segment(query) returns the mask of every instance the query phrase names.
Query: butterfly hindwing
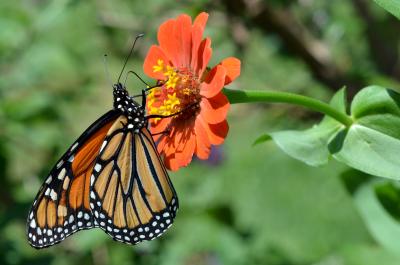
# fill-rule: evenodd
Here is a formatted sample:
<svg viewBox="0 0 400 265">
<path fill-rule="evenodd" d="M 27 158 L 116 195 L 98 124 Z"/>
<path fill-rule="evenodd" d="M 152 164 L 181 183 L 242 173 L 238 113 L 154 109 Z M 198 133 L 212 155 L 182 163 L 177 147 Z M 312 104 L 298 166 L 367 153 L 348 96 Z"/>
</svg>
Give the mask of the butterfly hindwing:
<svg viewBox="0 0 400 265">
<path fill-rule="evenodd" d="M 67 151 L 60 159 L 51 171 L 45 182 L 40 189 L 32 206 L 28 216 L 27 228 L 28 240 L 31 245 L 36 248 L 48 247 L 61 241 L 65 238 L 78 230 L 91 228 L 95 226 L 95 221 L 89 206 L 90 177 L 92 172 L 94 162 L 98 154 L 102 142 L 117 115 L 115 111 L 110 111 L 101 117 L 90 126 Z"/>
<path fill-rule="evenodd" d="M 149 131 L 144 127 L 137 131 L 126 129 L 127 120 L 125 116 L 120 116 L 113 124 L 104 140 L 100 153 L 96 161 L 91 179 L 90 206 L 99 226 L 115 240 L 130 244 L 135 244 L 142 241 L 154 239 L 163 233 L 172 223 L 178 207 L 178 200 L 165 168 L 159 156 Z"/>
</svg>

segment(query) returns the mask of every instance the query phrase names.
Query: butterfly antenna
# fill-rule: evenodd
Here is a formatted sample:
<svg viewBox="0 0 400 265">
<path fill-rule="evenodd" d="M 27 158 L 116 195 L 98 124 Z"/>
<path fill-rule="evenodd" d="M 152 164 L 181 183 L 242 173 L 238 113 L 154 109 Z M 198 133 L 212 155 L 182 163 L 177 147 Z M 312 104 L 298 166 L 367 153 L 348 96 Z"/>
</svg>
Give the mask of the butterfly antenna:
<svg viewBox="0 0 400 265">
<path fill-rule="evenodd" d="M 144 36 L 144 35 L 142 32 L 141 34 L 137 35 L 134 41 L 130 51 L 126 59 L 122 69 L 120 73 L 118 78 L 117 83 L 119 83 L 120 79 L 125 68 L 129 59 L 132 54 L 136 43 L 138 39 Z"/>
<path fill-rule="evenodd" d="M 108 67 L 107 58 L 107 54 L 104 54 L 103 61 L 104 65 L 104 69 L 108 80 L 111 86 L 112 88 L 113 86 L 113 84 L 110 77 L 110 73 Z"/>
</svg>

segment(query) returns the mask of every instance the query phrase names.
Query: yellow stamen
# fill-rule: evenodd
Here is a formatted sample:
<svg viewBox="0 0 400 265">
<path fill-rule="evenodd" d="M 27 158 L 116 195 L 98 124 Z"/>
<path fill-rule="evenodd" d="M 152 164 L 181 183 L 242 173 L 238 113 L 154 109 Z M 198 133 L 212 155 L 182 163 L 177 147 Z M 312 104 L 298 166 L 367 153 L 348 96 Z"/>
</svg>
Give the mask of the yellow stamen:
<svg viewBox="0 0 400 265">
<path fill-rule="evenodd" d="M 153 68 L 153 72 L 159 72 L 163 70 L 164 68 L 164 64 L 163 60 L 159 59 L 157 61 L 157 65 L 154 65 Z"/>
<path fill-rule="evenodd" d="M 162 59 L 158 59 L 157 64 L 153 66 L 153 72 L 160 72 L 165 78 L 164 83 L 161 87 L 152 89 L 147 98 L 147 103 L 149 114 L 156 115 L 161 115 L 165 116 L 177 113 L 188 106 L 199 102 L 199 81 L 197 76 L 190 71 L 192 70 L 185 68 L 175 68 L 167 63 L 166 65 Z M 157 123 L 160 119 L 159 118 L 152 120 Z M 194 115 L 193 112 L 189 115 Z"/>
</svg>

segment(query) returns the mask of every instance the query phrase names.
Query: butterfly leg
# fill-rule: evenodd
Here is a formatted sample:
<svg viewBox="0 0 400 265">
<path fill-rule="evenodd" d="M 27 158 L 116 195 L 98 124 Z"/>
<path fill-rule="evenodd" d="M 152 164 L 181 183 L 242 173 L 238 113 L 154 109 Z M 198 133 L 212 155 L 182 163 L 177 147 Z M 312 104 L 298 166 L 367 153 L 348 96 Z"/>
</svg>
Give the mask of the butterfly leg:
<svg viewBox="0 0 400 265">
<path fill-rule="evenodd" d="M 137 95 L 130 96 L 131 98 L 135 98 L 139 97 L 146 98 L 146 94 L 145 93 L 150 90 L 157 87 L 160 87 L 160 85 L 156 85 L 152 86 L 150 88 L 150 86 L 145 89 L 143 89 L 141 94 L 137 94 Z"/>
<path fill-rule="evenodd" d="M 164 134 L 168 134 L 172 131 L 168 129 L 161 132 L 152 134 L 151 135 L 151 136 L 155 136 Z"/>
<path fill-rule="evenodd" d="M 168 80 L 167 80 L 163 82 L 162 81 L 158 81 L 156 85 L 152 86 L 150 86 L 146 84 L 147 88 L 142 90 L 142 92 L 143 93 L 131 96 L 131 98 L 141 97 L 145 97 L 147 95 L 144 93 L 143 92 L 146 92 L 152 89 L 163 86 Z"/>
<path fill-rule="evenodd" d="M 189 109 L 192 108 L 199 108 L 198 103 L 194 103 L 175 113 L 168 115 L 147 115 L 145 118 L 145 120 L 148 120 L 154 118 L 167 118 L 176 116 L 183 113 Z"/>
<path fill-rule="evenodd" d="M 141 78 L 136 72 L 132 71 L 128 71 L 126 75 L 125 81 L 124 83 L 124 87 L 127 80 L 129 72 L 130 73 L 135 75 L 142 83 L 146 85 L 146 87 L 150 87 L 150 85 Z"/>
</svg>

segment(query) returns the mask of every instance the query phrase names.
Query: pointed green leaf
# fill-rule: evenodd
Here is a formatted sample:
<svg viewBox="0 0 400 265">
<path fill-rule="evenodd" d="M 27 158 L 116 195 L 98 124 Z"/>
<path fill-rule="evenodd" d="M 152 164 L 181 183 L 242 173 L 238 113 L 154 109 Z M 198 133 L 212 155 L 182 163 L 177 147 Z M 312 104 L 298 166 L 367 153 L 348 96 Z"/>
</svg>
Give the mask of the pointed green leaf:
<svg viewBox="0 0 400 265">
<path fill-rule="evenodd" d="M 392 90 L 382 87 L 374 85 L 363 88 L 354 98 L 351 105 L 351 112 L 352 116 L 356 119 L 367 116 L 377 114 L 390 114 L 400 116 L 400 96 L 396 91 Z"/>
<path fill-rule="evenodd" d="M 264 134 L 260 136 L 254 141 L 253 146 L 263 143 L 272 139 L 270 135 L 268 134 Z"/>
<path fill-rule="evenodd" d="M 374 0 L 376 3 L 398 18 L 399 20 L 400 18 L 400 0 Z"/>
<path fill-rule="evenodd" d="M 399 159 L 400 149 L 400 142 L 399 140 L 388 135 L 364 126 L 357 124 L 352 126 L 347 132 L 341 131 L 332 141 L 329 146 L 331 152 L 336 159 L 352 167 L 367 173 L 378 176 L 395 179 L 400 179 L 400 163 Z"/>
<path fill-rule="evenodd" d="M 355 97 L 351 105 L 352 116 L 356 121 L 350 128 L 340 131 L 329 144 L 329 150 L 336 159 L 352 167 L 372 175 L 400 180 L 400 95 L 394 91 L 377 86 L 369 86 L 360 91 Z"/>
<path fill-rule="evenodd" d="M 283 131 L 271 133 L 271 137 L 282 150 L 292 157 L 312 166 L 319 166 L 327 163 L 330 155 L 327 146 L 329 140 L 343 127 L 339 124 L 328 123 L 330 124 L 319 125 L 304 131 Z"/>
<path fill-rule="evenodd" d="M 330 155 L 327 146 L 329 141 L 339 130 L 343 128 L 343 125 L 331 118 L 326 116 L 319 125 L 317 125 L 307 130 L 301 131 L 292 130 L 288 131 L 282 131 L 270 133 L 270 135 L 277 145 L 286 153 L 294 158 L 304 162 L 305 163 L 312 166 L 318 166 L 326 164 L 328 162 Z M 345 89 L 343 88 L 337 92 L 331 100 L 330 105 L 345 113 L 346 106 L 345 105 Z"/>
<path fill-rule="evenodd" d="M 368 229 L 376 241 L 389 250 L 395 253 L 399 253 L 400 249 L 400 224 L 394 220 L 381 205 L 375 192 L 375 186 L 382 182 L 370 182 L 363 185 L 355 192 L 354 197 L 356 206 L 365 222 Z"/>
</svg>

